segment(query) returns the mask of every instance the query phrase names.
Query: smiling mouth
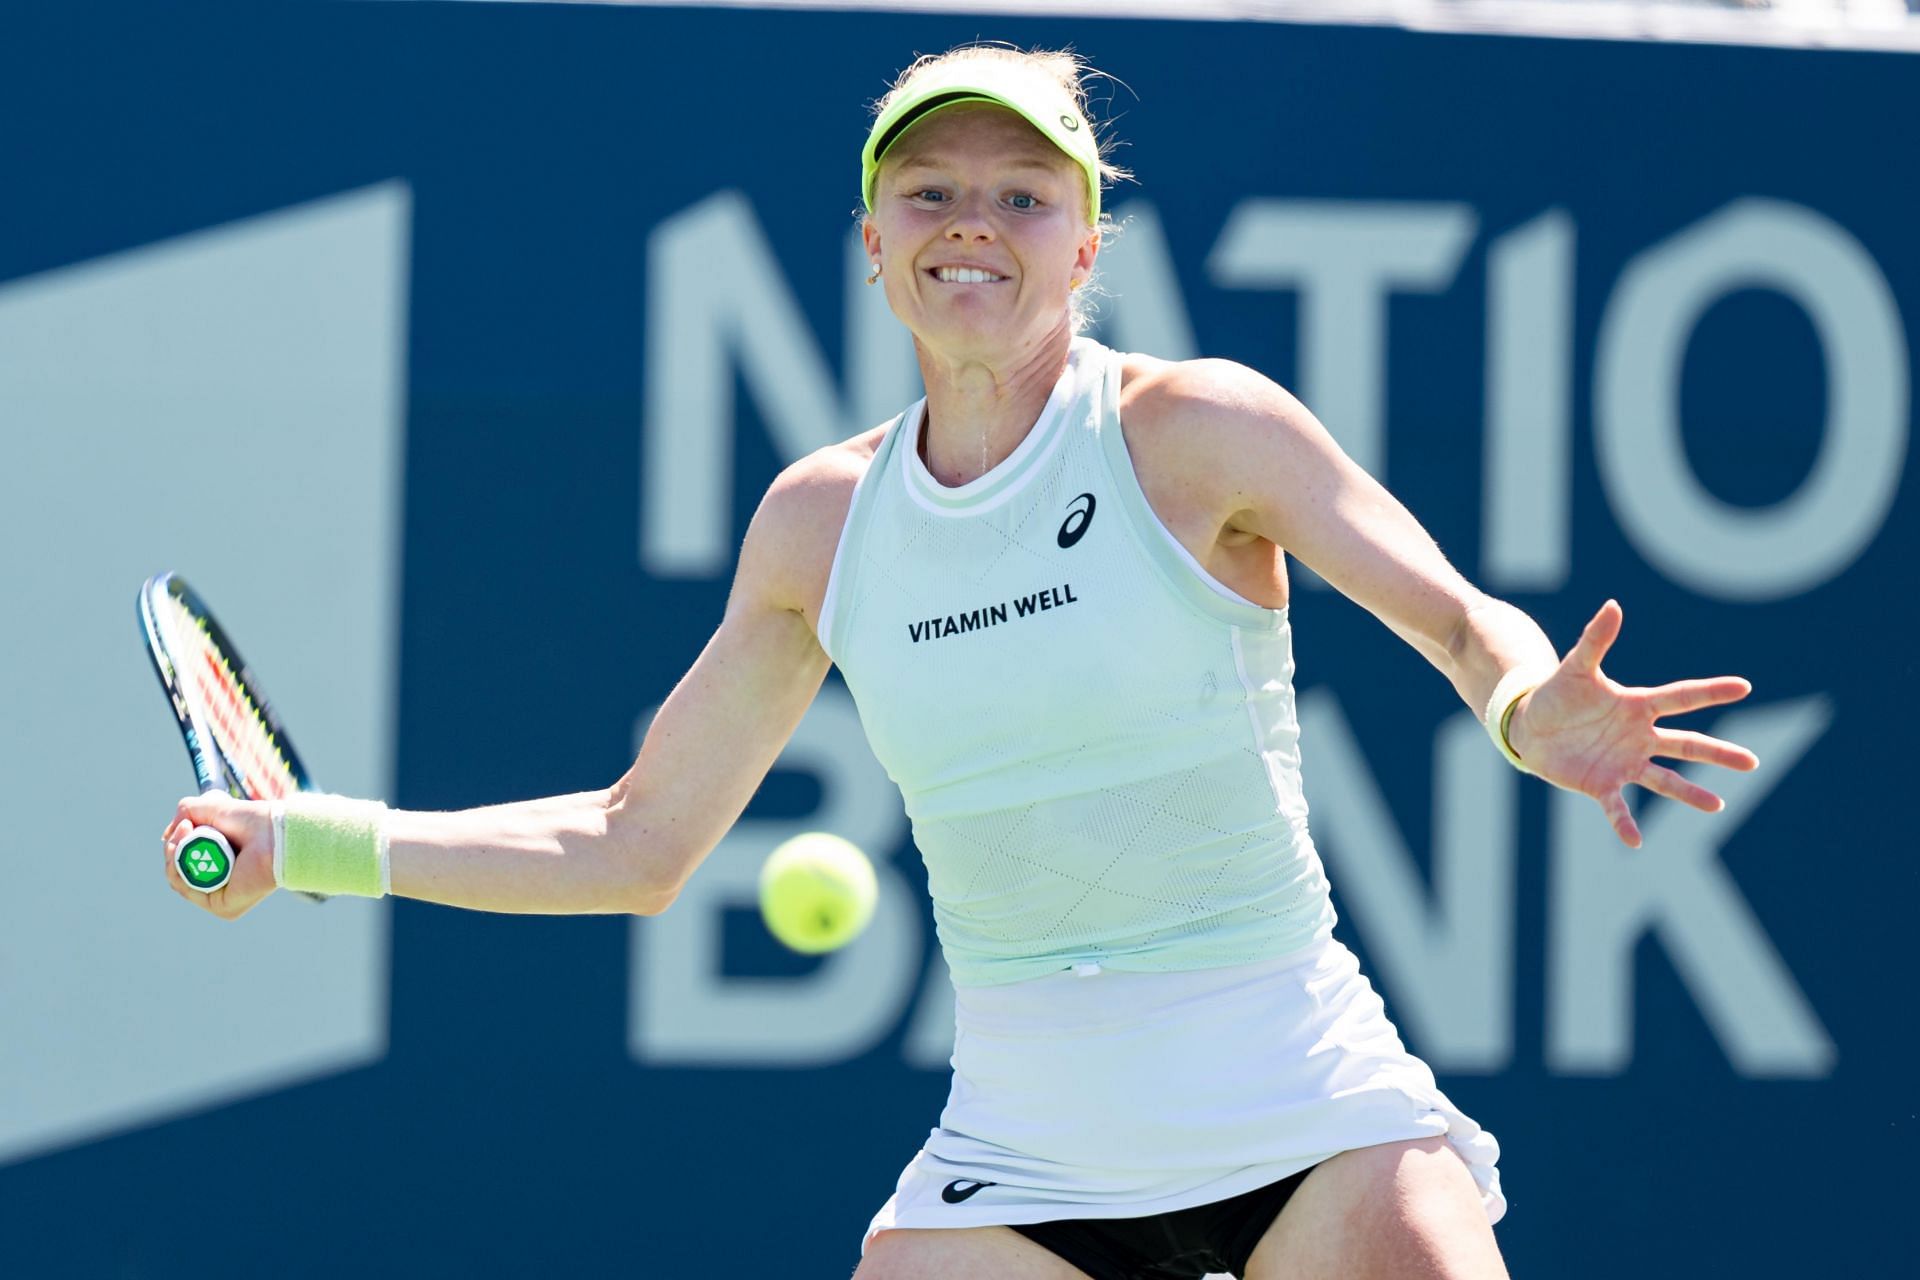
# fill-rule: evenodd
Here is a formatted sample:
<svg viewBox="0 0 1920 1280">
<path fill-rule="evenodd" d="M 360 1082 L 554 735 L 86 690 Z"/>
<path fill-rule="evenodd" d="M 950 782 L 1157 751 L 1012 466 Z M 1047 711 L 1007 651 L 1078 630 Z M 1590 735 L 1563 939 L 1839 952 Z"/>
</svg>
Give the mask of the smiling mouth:
<svg viewBox="0 0 1920 1280">
<path fill-rule="evenodd" d="M 941 274 L 941 269 L 927 269 L 925 274 L 938 283 L 953 285 L 990 284 L 1006 283 L 1011 278 L 996 275 L 975 269 L 963 269 L 956 275 L 951 277 Z"/>
</svg>

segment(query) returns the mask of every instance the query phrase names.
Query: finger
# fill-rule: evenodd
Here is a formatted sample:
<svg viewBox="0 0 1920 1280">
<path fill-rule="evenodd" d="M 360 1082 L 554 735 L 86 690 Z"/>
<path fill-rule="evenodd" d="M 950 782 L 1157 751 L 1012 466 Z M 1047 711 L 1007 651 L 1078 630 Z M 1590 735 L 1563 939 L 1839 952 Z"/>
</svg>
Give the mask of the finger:
<svg viewBox="0 0 1920 1280">
<path fill-rule="evenodd" d="M 219 826 L 221 818 L 230 812 L 234 802 L 230 796 L 218 791 L 212 791 L 185 797 L 178 804 L 177 811 L 180 818 L 194 825 L 208 825 Z"/>
<path fill-rule="evenodd" d="M 1596 672 L 1601 661 L 1619 634 L 1623 615 L 1620 607 L 1616 601 L 1609 599 L 1587 624 L 1575 646 L 1565 660 L 1578 671 Z"/>
<path fill-rule="evenodd" d="M 1709 813 L 1718 812 L 1725 807 L 1723 800 L 1710 790 L 1688 780 L 1676 772 L 1663 766 L 1647 763 L 1635 781 L 1645 789 Z"/>
<path fill-rule="evenodd" d="M 1648 704 L 1656 716 L 1676 715 L 1710 706 L 1725 704 L 1745 698 L 1751 691 L 1751 683 L 1738 676 L 1677 681 L 1646 690 Z"/>
<path fill-rule="evenodd" d="M 1742 771 L 1750 771 L 1758 766 L 1758 758 L 1752 751 L 1733 743 L 1691 731 L 1655 729 L 1656 745 L 1651 754 L 1660 757 L 1710 764 Z"/>
<path fill-rule="evenodd" d="M 1615 833 L 1621 841 L 1631 848 L 1639 848 L 1641 844 L 1641 833 L 1626 802 L 1622 789 L 1616 789 L 1597 798 Z"/>
</svg>

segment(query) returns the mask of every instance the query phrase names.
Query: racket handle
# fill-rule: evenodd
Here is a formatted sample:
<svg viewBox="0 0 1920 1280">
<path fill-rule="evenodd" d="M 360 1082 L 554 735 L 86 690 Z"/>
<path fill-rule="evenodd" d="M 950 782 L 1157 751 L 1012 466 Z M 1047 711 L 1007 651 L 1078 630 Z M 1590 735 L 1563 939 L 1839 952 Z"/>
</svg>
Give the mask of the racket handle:
<svg viewBox="0 0 1920 1280">
<path fill-rule="evenodd" d="M 206 826 L 195 826 L 177 848 L 175 856 L 176 865 L 184 882 L 191 888 L 210 895 L 227 884 L 232 874 L 234 855 L 227 838 L 217 829 Z"/>
</svg>

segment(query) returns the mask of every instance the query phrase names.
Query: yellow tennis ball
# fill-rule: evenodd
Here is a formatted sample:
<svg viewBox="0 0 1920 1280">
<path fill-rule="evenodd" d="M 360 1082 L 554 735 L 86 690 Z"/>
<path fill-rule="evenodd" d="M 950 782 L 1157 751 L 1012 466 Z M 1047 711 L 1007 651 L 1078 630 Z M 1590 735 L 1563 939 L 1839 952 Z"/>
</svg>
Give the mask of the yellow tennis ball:
<svg viewBox="0 0 1920 1280">
<path fill-rule="evenodd" d="M 795 952 L 819 955 L 847 944 L 865 928 L 874 914 L 878 890 L 874 869 L 865 854 L 849 841 L 826 832 L 809 832 L 790 838 L 769 854 L 759 877 L 759 898 L 762 917 L 773 936 Z"/>
</svg>

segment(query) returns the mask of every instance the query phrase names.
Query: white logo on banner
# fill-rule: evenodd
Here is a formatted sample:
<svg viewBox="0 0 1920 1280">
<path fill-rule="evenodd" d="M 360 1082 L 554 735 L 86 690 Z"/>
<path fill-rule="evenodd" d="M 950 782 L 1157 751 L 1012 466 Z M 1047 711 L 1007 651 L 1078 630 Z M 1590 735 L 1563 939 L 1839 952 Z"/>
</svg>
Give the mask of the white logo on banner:
<svg viewBox="0 0 1920 1280">
<path fill-rule="evenodd" d="M 394 700 L 408 190 L 393 182 L 0 286 L 0 472 L 9 480 L 0 522 L 16 616 L 0 632 L 0 667 L 27 675 L 9 691 L 10 732 L 0 740 L 0 783 L 13 847 L 60 850 L 58 874 L 15 877 L 0 903 L 0 1164 L 379 1059 L 387 1044 L 387 911 L 383 903 L 276 899 L 233 926 L 186 907 L 164 885 L 159 831 L 193 775 L 137 633 L 134 594 L 148 574 L 174 568 L 197 587 L 233 633 L 322 784 L 375 796 L 388 790 Z"/>
</svg>

